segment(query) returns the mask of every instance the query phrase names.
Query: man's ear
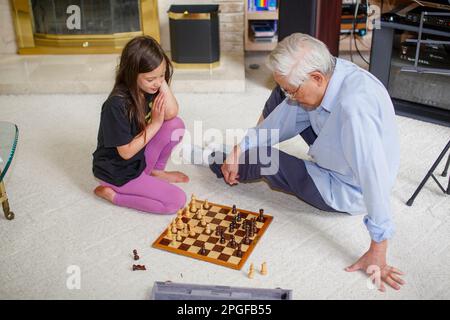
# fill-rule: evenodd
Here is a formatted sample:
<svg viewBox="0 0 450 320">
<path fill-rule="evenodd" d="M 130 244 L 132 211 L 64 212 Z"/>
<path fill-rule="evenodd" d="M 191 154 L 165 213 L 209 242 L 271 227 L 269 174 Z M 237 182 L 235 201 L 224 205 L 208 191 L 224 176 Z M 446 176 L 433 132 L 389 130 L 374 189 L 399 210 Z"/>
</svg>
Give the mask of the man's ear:
<svg viewBox="0 0 450 320">
<path fill-rule="evenodd" d="M 315 71 L 310 74 L 310 78 L 315 82 L 316 82 L 319 87 L 323 86 L 326 82 L 325 76 L 322 73 Z"/>
</svg>

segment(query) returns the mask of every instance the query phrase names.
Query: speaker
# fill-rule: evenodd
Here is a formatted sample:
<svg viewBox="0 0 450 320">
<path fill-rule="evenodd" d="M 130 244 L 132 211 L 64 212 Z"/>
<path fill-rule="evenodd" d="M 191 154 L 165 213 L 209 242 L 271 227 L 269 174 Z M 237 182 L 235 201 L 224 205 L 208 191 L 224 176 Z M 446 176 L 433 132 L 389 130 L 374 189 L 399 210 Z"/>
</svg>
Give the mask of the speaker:
<svg viewBox="0 0 450 320">
<path fill-rule="evenodd" d="M 339 40 L 342 9 L 342 0 L 279 0 L 279 29 L 278 33 L 279 41 L 293 33 L 305 33 L 317 38 L 326 44 L 333 55 L 338 56 L 339 52 Z"/>
</svg>

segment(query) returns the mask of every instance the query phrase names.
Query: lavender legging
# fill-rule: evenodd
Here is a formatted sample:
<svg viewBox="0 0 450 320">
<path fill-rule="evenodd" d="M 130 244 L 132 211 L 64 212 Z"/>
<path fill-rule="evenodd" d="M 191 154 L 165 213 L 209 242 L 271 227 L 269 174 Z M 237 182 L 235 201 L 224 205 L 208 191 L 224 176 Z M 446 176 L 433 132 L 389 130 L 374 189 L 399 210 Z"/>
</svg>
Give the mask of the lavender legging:
<svg viewBox="0 0 450 320">
<path fill-rule="evenodd" d="M 101 181 L 101 185 L 111 187 L 116 193 L 113 203 L 119 206 L 131 208 L 146 212 L 161 214 L 169 214 L 174 213 L 185 205 L 186 201 L 186 196 L 183 190 L 176 186 L 165 181 L 149 175 L 154 170 L 164 170 L 169 157 L 174 147 L 182 140 L 185 127 L 183 121 L 177 117 L 164 122 L 161 128 L 145 147 L 145 153 L 146 167 L 140 176 L 119 187 L 105 182 Z"/>
</svg>

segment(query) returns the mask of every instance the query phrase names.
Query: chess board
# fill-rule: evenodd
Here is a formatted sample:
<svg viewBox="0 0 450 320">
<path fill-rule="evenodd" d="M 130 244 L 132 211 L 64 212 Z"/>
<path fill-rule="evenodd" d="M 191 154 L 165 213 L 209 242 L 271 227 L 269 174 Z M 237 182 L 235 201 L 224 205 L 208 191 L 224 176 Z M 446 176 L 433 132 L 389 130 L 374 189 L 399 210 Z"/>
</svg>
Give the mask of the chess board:
<svg viewBox="0 0 450 320">
<path fill-rule="evenodd" d="M 205 232 L 207 226 L 202 226 L 196 214 L 192 213 L 190 219 L 183 215 L 182 219 L 184 223 L 190 223 L 196 233 L 193 238 L 187 234 L 182 234 L 182 240 L 173 242 L 174 241 L 166 235 L 171 225 L 162 233 L 152 246 L 159 249 L 201 260 L 227 267 L 238 270 L 242 268 L 246 261 L 272 221 L 274 217 L 264 214 L 264 222 L 256 222 L 256 230 L 248 245 L 241 243 L 243 238 L 245 237 L 244 222 L 245 220 L 249 221 L 253 218 L 257 218 L 260 214 L 253 212 L 237 209 L 242 219 L 231 234 L 229 231 L 229 226 L 231 222 L 236 214 L 231 213 L 233 208 L 213 203 L 209 203 L 210 207 L 208 210 L 204 209 L 206 222 L 210 224 L 211 231 L 210 235 Z M 236 253 L 239 248 L 232 248 L 228 241 L 233 233 L 236 243 L 241 244 L 242 257 L 238 257 Z M 226 240 L 224 244 L 220 244 L 220 236 L 216 235 L 215 230 L 219 226 L 225 229 L 224 236 Z M 197 208 L 203 207 L 204 201 L 196 200 Z M 206 251 L 204 254 L 200 254 L 200 250 L 204 244 Z"/>
</svg>

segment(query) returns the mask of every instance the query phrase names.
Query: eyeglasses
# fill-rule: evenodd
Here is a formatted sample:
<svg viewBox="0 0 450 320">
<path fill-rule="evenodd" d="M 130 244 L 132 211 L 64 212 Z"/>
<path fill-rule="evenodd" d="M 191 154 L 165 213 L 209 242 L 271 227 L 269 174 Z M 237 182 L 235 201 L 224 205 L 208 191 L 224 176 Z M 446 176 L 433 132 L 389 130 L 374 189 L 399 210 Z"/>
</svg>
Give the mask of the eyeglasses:
<svg viewBox="0 0 450 320">
<path fill-rule="evenodd" d="M 297 93 L 302 85 L 303 84 L 300 84 L 295 91 L 296 92 L 291 93 L 286 91 L 286 89 L 285 89 L 280 86 L 281 90 L 288 99 L 293 100 L 294 100 L 296 95 L 297 95 Z"/>
</svg>

